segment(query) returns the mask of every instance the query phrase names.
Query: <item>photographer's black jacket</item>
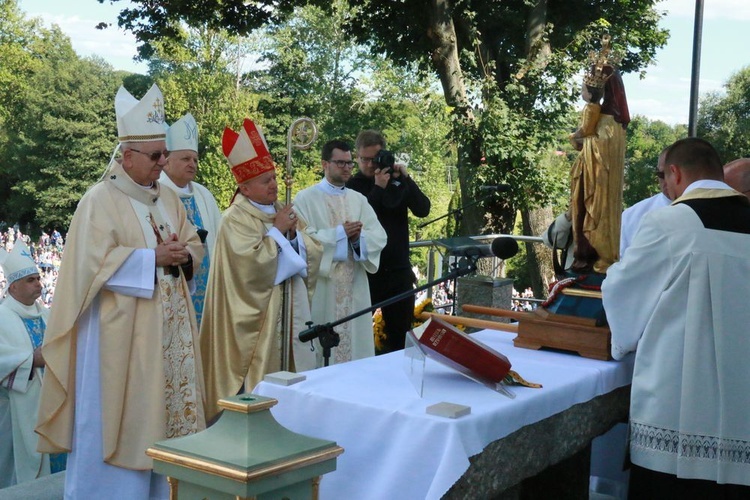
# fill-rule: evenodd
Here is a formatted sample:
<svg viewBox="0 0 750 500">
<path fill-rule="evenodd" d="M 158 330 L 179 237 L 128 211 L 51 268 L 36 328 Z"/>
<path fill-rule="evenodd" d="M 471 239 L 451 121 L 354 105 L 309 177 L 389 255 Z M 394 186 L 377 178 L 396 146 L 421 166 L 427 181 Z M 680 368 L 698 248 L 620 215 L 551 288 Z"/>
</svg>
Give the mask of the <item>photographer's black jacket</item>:
<svg viewBox="0 0 750 500">
<path fill-rule="evenodd" d="M 392 178 L 385 189 L 375 185 L 374 178 L 365 177 L 361 172 L 357 172 L 347 183 L 346 186 L 366 196 L 387 234 L 388 241 L 381 254 L 380 265 L 378 273 L 411 268 L 409 251 L 408 209 L 416 216 L 421 218 L 429 216 L 431 205 L 430 200 L 410 177 Z"/>
</svg>

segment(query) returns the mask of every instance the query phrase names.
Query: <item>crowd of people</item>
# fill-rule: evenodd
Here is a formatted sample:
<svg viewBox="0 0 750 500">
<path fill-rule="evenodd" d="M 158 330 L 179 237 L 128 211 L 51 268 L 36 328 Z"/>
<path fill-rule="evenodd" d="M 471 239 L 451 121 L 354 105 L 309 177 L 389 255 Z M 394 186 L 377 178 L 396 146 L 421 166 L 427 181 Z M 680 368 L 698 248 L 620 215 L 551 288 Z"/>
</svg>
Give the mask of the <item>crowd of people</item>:
<svg viewBox="0 0 750 500">
<path fill-rule="evenodd" d="M 48 309 L 50 307 L 54 296 L 56 283 L 64 246 L 64 239 L 57 229 L 53 229 L 50 234 L 44 231 L 35 243 L 28 234 L 22 233 L 17 223 L 0 232 L 0 247 L 11 253 L 15 243 L 19 240 L 25 243 L 29 248 L 31 256 L 40 272 L 42 288 L 40 300 Z M 4 296 L 8 285 L 3 271 L 0 267 L 0 298 Z"/>
<path fill-rule="evenodd" d="M 536 303 L 534 300 L 534 295 L 531 287 L 527 287 L 523 292 L 518 292 L 514 287 L 512 291 L 511 304 L 511 309 L 514 311 L 524 311 L 528 312 L 533 311 L 536 307 Z"/>
</svg>

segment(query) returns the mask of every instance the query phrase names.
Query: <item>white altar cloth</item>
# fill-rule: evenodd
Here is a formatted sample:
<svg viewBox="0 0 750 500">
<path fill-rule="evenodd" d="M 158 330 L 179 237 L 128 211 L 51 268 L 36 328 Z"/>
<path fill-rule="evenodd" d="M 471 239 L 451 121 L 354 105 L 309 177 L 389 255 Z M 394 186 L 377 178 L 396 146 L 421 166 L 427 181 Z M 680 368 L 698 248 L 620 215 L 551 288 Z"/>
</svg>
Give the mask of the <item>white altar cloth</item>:
<svg viewBox="0 0 750 500">
<path fill-rule="evenodd" d="M 512 343 L 513 334 L 485 329 L 472 336 L 508 357 L 514 370 L 530 381 L 544 384 L 541 390 L 514 386 L 515 399 L 510 399 L 428 359 L 429 378 L 424 397 L 420 398 L 403 370 L 404 356 L 402 351 L 305 372 L 308 380 L 288 387 L 261 382 L 253 392 L 280 401 L 271 411 L 277 422 L 294 432 L 334 441 L 346 450 L 338 457 L 337 470 L 322 477 L 320 491 L 322 500 L 355 499 L 437 499 L 444 495 L 469 467 L 469 457 L 478 454 L 490 443 L 506 436 L 517 430 L 630 383 L 634 358 L 632 354 L 621 361 L 598 361 L 563 353 L 515 348 Z M 425 414 L 426 407 L 443 401 L 471 406 L 471 413 L 457 420 Z"/>
</svg>

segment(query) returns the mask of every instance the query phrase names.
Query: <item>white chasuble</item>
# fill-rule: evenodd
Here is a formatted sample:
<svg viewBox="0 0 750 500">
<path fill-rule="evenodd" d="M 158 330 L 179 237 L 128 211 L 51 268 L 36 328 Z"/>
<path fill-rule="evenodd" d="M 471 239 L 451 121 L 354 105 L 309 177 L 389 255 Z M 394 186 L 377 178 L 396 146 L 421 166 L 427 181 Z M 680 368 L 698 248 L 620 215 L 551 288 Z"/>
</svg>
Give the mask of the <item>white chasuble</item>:
<svg viewBox="0 0 750 500">
<path fill-rule="evenodd" d="M 350 189 L 336 189 L 324 180 L 319 184 L 301 191 L 294 201 L 295 209 L 308 223 L 308 232 L 322 243 L 324 248 L 320 271 L 312 303 L 312 318 L 317 325 L 335 321 L 371 306 L 367 273 L 376 273 L 380 260 L 380 254 L 387 241 L 387 237 L 373 210 L 363 195 Z M 331 363 L 339 363 L 375 355 L 371 313 L 367 313 L 334 328 L 340 337 L 340 344 L 333 349 Z M 349 244 L 341 225 L 348 221 L 360 221 L 363 225 L 361 236 L 356 246 Z M 317 339 L 316 345 L 320 364 L 322 350 Z"/>
</svg>

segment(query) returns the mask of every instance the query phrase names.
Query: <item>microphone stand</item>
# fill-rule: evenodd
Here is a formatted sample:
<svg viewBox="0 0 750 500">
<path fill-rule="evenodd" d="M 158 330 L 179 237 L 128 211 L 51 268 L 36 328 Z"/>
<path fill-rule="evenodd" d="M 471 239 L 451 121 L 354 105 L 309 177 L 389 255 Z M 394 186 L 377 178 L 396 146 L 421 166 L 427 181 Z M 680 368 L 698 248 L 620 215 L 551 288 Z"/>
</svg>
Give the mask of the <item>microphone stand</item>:
<svg viewBox="0 0 750 500">
<path fill-rule="evenodd" d="M 340 339 L 339 334 L 334 331 L 334 327 L 352 320 L 364 314 L 413 296 L 422 291 L 447 281 L 473 273 L 477 268 L 477 261 L 480 256 L 466 256 L 459 261 L 447 274 L 431 282 L 411 290 L 406 291 L 338 320 L 315 326 L 312 321 L 306 323 L 308 329 L 299 333 L 299 339 L 303 342 L 312 341 L 317 337 L 323 349 L 324 366 L 329 366 L 329 360 L 331 353 L 331 348 L 338 346 Z M 313 351 L 315 344 L 311 344 Z"/>
<path fill-rule="evenodd" d="M 437 221 L 455 214 L 460 215 L 465 209 L 476 205 L 492 198 L 494 193 L 491 193 L 474 201 L 452 210 L 438 217 L 425 222 L 418 225 L 417 228 L 420 229 L 425 227 Z"/>
</svg>

